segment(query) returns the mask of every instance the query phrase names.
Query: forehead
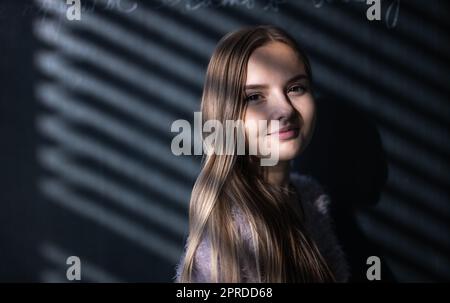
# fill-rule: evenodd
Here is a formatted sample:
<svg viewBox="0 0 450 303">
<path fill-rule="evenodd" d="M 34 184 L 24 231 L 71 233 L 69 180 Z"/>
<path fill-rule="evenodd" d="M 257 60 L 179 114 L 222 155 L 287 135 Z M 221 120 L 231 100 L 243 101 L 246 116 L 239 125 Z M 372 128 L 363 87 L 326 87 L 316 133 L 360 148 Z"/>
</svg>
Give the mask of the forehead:
<svg viewBox="0 0 450 303">
<path fill-rule="evenodd" d="M 299 58 L 296 52 L 289 46 L 280 42 L 272 42 L 254 50 L 249 59 L 247 67 L 247 79 L 246 84 L 256 84 L 273 83 L 286 80 L 299 73 L 305 73 L 305 68 L 303 63 Z"/>
</svg>

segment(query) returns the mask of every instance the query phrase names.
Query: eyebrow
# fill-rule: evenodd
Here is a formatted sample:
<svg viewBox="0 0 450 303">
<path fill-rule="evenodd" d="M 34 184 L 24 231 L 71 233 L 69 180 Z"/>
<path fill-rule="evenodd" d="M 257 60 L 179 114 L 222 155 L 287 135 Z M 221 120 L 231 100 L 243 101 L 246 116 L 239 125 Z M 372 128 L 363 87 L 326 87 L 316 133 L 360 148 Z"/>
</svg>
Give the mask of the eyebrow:
<svg viewBox="0 0 450 303">
<path fill-rule="evenodd" d="M 301 73 L 303 74 L 298 74 L 291 78 L 286 82 L 288 84 L 298 80 L 305 79 L 309 79 L 309 77 L 305 74 Z M 255 89 L 266 88 L 269 86 L 266 84 L 251 84 L 245 86 L 245 89 Z"/>
</svg>

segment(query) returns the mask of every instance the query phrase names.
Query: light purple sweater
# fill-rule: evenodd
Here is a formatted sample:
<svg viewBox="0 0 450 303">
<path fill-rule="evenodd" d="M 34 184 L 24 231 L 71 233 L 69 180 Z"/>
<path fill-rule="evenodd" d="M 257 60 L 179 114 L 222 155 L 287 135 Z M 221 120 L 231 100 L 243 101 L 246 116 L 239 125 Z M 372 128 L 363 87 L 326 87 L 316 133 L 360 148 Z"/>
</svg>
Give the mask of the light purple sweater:
<svg viewBox="0 0 450 303">
<path fill-rule="evenodd" d="M 301 196 L 305 215 L 305 220 L 304 224 L 307 231 L 315 242 L 334 274 L 338 282 L 346 282 L 349 278 L 349 268 L 344 254 L 339 244 L 334 232 L 332 219 L 329 215 L 329 209 L 330 199 L 316 180 L 309 176 L 293 173 L 290 176 L 292 182 Z M 210 262 L 210 244 L 206 236 L 204 237 L 199 246 L 196 252 L 194 265 L 193 278 L 193 282 L 211 282 L 209 278 Z M 244 219 L 240 213 L 235 212 L 234 217 L 245 242 L 250 246 L 251 240 L 250 230 L 246 224 Z M 256 282 L 256 272 L 252 262 L 243 262 L 242 274 L 245 282 Z M 175 283 L 179 281 L 181 271 L 185 255 L 185 251 L 176 267 Z M 249 258 L 248 254 L 243 254 L 242 259 Z"/>
</svg>

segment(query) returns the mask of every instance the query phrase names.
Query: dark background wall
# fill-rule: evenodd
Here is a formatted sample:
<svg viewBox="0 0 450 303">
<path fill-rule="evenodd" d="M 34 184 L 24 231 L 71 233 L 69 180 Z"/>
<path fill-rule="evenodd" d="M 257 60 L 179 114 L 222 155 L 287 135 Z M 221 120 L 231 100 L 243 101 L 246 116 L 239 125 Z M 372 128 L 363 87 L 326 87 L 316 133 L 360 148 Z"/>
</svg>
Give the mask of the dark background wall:
<svg viewBox="0 0 450 303">
<path fill-rule="evenodd" d="M 65 0 L 24 1 L 0 0 L 0 132 L 1 138 L 0 161 L 0 281 L 66 281 L 66 257 L 74 255 L 81 257 L 83 281 L 171 281 L 187 232 L 187 210 L 189 194 L 199 168 L 199 157 L 174 157 L 170 150 L 171 139 L 170 124 L 177 119 L 193 120 L 193 112 L 198 109 L 205 69 L 216 42 L 227 32 L 245 25 L 270 23 L 282 26 L 295 37 L 311 57 L 319 112 L 316 134 L 308 149 L 295 163 L 295 169 L 317 178 L 331 195 L 337 232 L 352 265 L 353 281 L 366 281 L 366 258 L 375 254 L 382 260 L 382 279 L 389 281 L 450 281 L 449 129 L 450 119 L 449 85 L 450 73 L 450 40 L 447 34 L 449 6 L 448 1 L 382 0 L 382 21 L 368 22 L 365 1 L 134 1 L 83 1 L 82 21 L 67 21 Z"/>
</svg>

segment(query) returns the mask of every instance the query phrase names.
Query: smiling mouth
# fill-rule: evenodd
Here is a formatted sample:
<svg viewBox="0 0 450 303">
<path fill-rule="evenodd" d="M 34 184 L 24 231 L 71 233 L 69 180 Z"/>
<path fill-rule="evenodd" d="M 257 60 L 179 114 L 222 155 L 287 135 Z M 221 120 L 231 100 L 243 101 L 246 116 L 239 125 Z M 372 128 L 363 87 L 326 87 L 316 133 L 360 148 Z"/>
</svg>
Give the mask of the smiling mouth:
<svg viewBox="0 0 450 303">
<path fill-rule="evenodd" d="M 287 127 L 289 128 L 281 129 L 270 134 L 271 135 L 279 136 L 277 137 L 281 140 L 287 140 L 292 139 L 297 137 L 299 133 L 299 127 Z"/>
</svg>

